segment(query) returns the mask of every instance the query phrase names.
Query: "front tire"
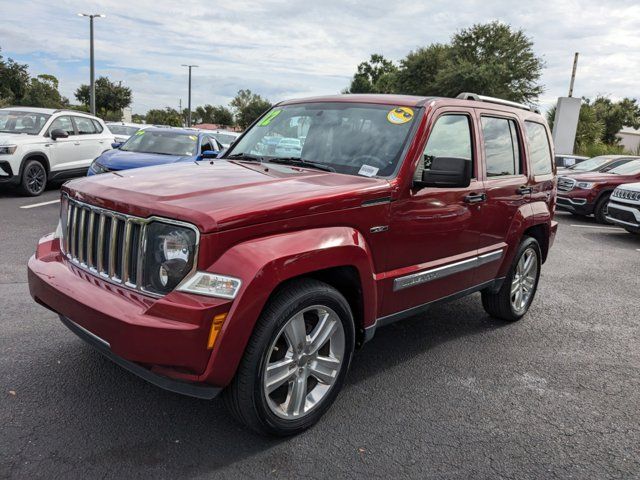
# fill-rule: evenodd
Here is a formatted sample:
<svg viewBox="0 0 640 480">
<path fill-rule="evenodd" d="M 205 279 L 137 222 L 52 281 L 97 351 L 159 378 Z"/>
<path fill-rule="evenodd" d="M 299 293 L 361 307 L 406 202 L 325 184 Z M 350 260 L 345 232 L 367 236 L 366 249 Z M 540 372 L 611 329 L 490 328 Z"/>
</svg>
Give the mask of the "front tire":
<svg viewBox="0 0 640 480">
<path fill-rule="evenodd" d="M 283 436 L 298 434 L 316 423 L 332 404 L 343 385 L 355 346 L 355 333 L 353 317 L 348 302 L 336 289 L 320 281 L 306 279 L 292 284 L 280 290 L 269 302 L 260 316 L 234 379 L 224 392 L 225 403 L 231 412 L 238 420 L 259 433 Z"/>
<path fill-rule="evenodd" d="M 609 199 L 610 195 L 604 195 L 597 203 L 594 212 L 594 216 L 597 222 L 603 224 L 607 224 L 609 223 L 606 217 L 608 213 L 608 207 Z"/>
<path fill-rule="evenodd" d="M 542 257 L 538 242 L 533 237 L 525 237 L 518 248 L 513 264 L 500 289 L 496 294 L 488 290 L 482 291 L 482 303 L 486 312 L 493 317 L 503 320 L 512 322 L 521 319 L 527 312 L 535 296 L 538 284 Z"/>
<path fill-rule="evenodd" d="M 44 192 L 47 182 L 47 174 L 46 169 L 40 161 L 36 160 L 28 160 L 24 167 L 20 186 L 23 193 L 28 196 L 38 196 Z"/>
</svg>

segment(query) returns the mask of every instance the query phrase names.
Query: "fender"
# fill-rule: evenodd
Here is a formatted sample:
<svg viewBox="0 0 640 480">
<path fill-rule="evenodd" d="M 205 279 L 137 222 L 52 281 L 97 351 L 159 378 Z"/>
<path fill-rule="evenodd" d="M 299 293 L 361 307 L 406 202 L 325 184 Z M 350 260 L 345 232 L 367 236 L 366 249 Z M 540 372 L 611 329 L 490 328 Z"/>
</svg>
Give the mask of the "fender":
<svg viewBox="0 0 640 480">
<path fill-rule="evenodd" d="M 374 279 L 371 253 L 362 233 L 350 227 L 330 227 L 291 232 L 247 241 L 230 248 L 207 271 L 233 276 L 243 280 L 240 292 L 234 301 L 214 347 L 206 369 L 198 380 L 224 387 L 232 380 L 260 314 L 273 291 L 286 280 L 331 267 L 352 266 L 356 268 L 360 277 L 363 299 L 363 327 L 373 324 L 378 303 Z"/>
<path fill-rule="evenodd" d="M 48 155 L 43 151 L 38 150 L 34 150 L 25 154 L 22 159 L 20 163 L 19 172 L 19 177 L 22 178 L 23 170 L 26 163 L 30 158 L 35 157 L 39 157 L 44 159 L 44 166 L 48 175 L 50 171 L 50 163 Z"/>
<path fill-rule="evenodd" d="M 538 224 L 548 227 L 550 219 L 546 220 L 535 213 L 539 211 L 539 207 L 535 208 L 532 206 L 540 202 L 525 204 L 519 207 L 514 216 L 511 222 L 509 230 L 505 240 L 507 249 L 501 265 L 498 271 L 497 278 L 502 278 L 506 276 L 511 266 L 523 235 L 526 230 Z"/>
</svg>

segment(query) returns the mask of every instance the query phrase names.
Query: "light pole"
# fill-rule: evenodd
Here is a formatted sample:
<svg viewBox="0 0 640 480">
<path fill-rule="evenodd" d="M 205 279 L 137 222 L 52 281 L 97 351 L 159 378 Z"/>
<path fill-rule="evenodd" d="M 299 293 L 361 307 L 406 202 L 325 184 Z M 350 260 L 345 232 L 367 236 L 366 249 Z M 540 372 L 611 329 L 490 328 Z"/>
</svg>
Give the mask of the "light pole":
<svg viewBox="0 0 640 480">
<path fill-rule="evenodd" d="M 180 66 L 187 67 L 188 67 L 189 71 L 188 80 L 188 119 L 187 126 L 191 128 L 191 84 L 192 72 L 192 68 L 196 68 L 200 66 L 196 65 L 193 65 L 183 64 Z"/>
<path fill-rule="evenodd" d="M 85 17 L 89 17 L 90 21 L 90 110 L 92 115 L 96 115 L 95 98 L 95 78 L 94 55 L 94 18 L 103 18 L 107 16 L 103 14 L 96 14 L 78 13 L 78 16 Z"/>
</svg>

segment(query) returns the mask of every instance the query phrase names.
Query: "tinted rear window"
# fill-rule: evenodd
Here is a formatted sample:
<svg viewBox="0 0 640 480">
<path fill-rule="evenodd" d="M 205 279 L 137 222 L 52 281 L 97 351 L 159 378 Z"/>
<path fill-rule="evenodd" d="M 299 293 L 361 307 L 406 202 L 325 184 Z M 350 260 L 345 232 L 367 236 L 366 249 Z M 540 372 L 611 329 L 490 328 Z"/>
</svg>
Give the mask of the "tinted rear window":
<svg viewBox="0 0 640 480">
<path fill-rule="evenodd" d="M 529 121 L 525 121 L 527 141 L 529 149 L 530 162 L 534 175 L 538 175 L 549 174 L 553 172 L 551 150 L 546 128 L 541 124 Z"/>
</svg>

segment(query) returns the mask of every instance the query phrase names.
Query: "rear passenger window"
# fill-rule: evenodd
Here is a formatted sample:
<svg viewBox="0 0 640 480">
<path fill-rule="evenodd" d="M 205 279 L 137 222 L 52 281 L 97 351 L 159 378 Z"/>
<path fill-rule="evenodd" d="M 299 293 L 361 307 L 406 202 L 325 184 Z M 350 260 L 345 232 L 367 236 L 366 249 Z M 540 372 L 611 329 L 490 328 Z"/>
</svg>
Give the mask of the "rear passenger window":
<svg viewBox="0 0 640 480">
<path fill-rule="evenodd" d="M 96 129 L 91 119 L 86 118 L 82 117 L 74 117 L 74 119 L 79 135 L 83 135 L 94 134 L 96 133 Z"/>
<path fill-rule="evenodd" d="M 521 169 L 520 150 L 518 138 L 516 121 L 508 119 L 482 116 L 481 121 L 483 135 L 487 177 L 517 175 L 522 173 Z"/>
<path fill-rule="evenodd" d="M 551 151 L 546 129 L 542 124 L 526 121 L 525 124 L 531 166 L 535 175 L 549 174 L 553 172 Z"/>
<path fill-rule="evenodd" d="M 422 171 L 430 169 L 433 158 L 440 157 L 448 157 L 472 159 L 472 146 L 470 122 L 468 115 L 458 114 L 452 114 L 448 115 L 444 115 L 438 118 L 432 130 L 423 154 L 423 158 L 417 167 L 414 178 L 419 181 L 422 177 Z"/>
</svg>

